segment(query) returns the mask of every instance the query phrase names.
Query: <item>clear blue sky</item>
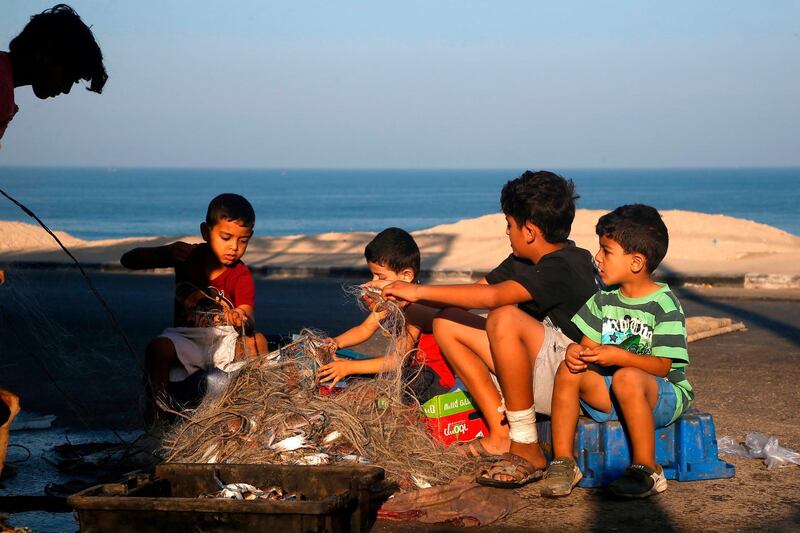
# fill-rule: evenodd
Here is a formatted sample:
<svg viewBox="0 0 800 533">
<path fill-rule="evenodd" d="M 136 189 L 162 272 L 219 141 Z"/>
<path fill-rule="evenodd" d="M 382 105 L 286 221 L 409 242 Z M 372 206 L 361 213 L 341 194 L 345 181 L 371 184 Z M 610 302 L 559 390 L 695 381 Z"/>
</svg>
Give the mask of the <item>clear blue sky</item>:
<svg viewBox="0 0 800 533">
<path fill-rule="evenodd" d="M 26 86 L 15 91 L 20 111 L 1 142 L 0 165 L 29 164 L 99 166 L 473 168 L 668 166 L 800 166 L 800 1 L 557 2 L 345 1 L 106 1 L 73 0 L 71 4 L 91 26 L 105 54 L 110 79 L 103 96 L 75 87 L 71 94 L 42 103 Z M 56 2 L 4 0 L 0 8 L 0 50 L 23 26 L 30 15 Z"/>
</svg>

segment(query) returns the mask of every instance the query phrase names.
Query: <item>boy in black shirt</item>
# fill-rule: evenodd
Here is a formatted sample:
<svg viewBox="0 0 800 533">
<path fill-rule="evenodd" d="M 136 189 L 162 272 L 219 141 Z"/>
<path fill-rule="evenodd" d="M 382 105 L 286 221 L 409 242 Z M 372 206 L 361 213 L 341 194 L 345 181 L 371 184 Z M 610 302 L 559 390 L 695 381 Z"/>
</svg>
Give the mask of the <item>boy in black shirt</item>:
<svg viewBox="0 0 800 533">
<path fill-rule="evenodd" d="M 553 380 L 567 345 L 581 336 L 571 321 L 571 317 L 596 291 L 591 254 L 567 240 L 575 213 L 574 183 L 552 172 L 528 172 L 504 185 L 500 201 L 506 218 L 512 254 L 487 276 L 475 284 L 446 286 L 414 285 L 395 281 L 383 289 L 384 296 L 446 308 L 434 319 L 434 335 L 445 357 L 465 384 L 486 419 L 489 430 L 487 437 L 464 444 L 464 454 L 502 460 L 483 466 L 477 480 L 489 485 L 518 486 L 540 477 L 547 461 L 537 446 L 534 454 L 514 455 L 514 442 L 532 443 L 538 440 L 535 433 L 534 393 L 537 411 L 549 414 Z M 492 375 L 498 376 L 501 390 L 514 390 L 514 400 L 507 399 L 506 410 L 497 411 L 502 404 L 500 393 L 493 382 Z M 470 309 L 490 309 L 487 320 L 466 310 Z"/>
</svg>

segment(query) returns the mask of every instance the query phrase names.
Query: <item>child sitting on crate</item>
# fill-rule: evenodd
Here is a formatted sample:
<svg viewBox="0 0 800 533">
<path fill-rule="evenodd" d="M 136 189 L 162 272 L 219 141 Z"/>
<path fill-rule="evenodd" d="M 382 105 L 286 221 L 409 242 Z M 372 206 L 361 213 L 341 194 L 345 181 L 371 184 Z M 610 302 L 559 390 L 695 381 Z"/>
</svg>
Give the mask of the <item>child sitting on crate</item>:
<svg viewBox="0 0 800 533">
<path fill-rule="evenodd" d="M 137 248 L 124 254 L 121 259 L 122 266 L 132 269 L 174 268 L 175 275 L 174 327 L 169 328 L 147 345 L 145 363 L 152 399 L 167 392 L 170 382 L 182 383 L 198 371 L 207 371 L 218 368 L 224 371 L 234 360 L 267 352 L 266 337 L 254 331 L 255 286 L 250 271 L 241 260 L 253 233 L 255 214 L 251 204 L 242 196 L 235 194 L 220 194 L 209 203 L 205 221 L 200 227 L 204 244 L 192 244 L 179 241 L 166 246 Z"/>
<path fill-rule="evenodd" d="M 321 367 L 318 372 L 322 382 L 330 382 L 332 388 L 345 377 L 354 374 L 375 374 L 396 369 L 401 364 L 400 357 L 413 350 L 413 355 L 402 369 L 404 381 L 417 400 L 422 403 L 437 395 L 448 391 L 455 385 L 455 378 L 442 356 L 431 332 L 432 319 L 438 310 L 418 304 L 411 304 L 402 308 L 405 320 L 405 328 L 391 354 L 387 356 L 358 360 L 351 360 L 337 357 L 330 363 Z M 399 280 L 413 282 L 417 279 L 420 268 L 420 251 L 412 236 L 404 230 L 397 228 L 389 228 L 380 232 L 365 248 L 365 257 L 373 280 Z M 362 323 L 333 338 L 326 339 L 329 352 L 363 343 L 373 336 L 387 317 L 387 311 L 379 309 L 367 294 L 364 298 L 371 311 Z"/>
<path fill-rule="evenodd" d="M 632 464 L 608 489 L 618 497 L 643 498 L 666 490 L 667 484 L 662 467 L 655 463 L 655 429 L 671 424 L 685 412 L 695 395 L 685 375 L 688 359 L 684 313 L 678 300 L 666 284 L 653 282 L 652 273 L 667 253 L 668 231 L 657 210 L 646 205 L 625 205 L 600 218 L 596 226 L 600 247 L 595 257 L 601 279 L 608 289 L 600 290 L 578 312 L 572 320 L 584 335 L 582 342 L 569 345 L 556 376 L 552 406 L 552 426 L 554 459 L 549 465 L 541 485 L 542 496 L 567 496 L 582 477 L 573 454 L 576 427 L 581 408 L 598 423 L 623 418 L 632 449 Z"/>
</svg>

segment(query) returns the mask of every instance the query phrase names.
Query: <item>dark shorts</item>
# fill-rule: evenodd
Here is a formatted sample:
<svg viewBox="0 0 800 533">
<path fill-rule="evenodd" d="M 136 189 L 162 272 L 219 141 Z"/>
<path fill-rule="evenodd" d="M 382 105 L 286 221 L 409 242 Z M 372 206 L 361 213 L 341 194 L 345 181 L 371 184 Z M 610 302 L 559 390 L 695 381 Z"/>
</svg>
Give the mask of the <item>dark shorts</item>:
<svg viewBox="0 0 800 533">
<path fill-rule="evenodd" d="M 212 368 L 208 371 L 200 370 L 196 371 L 190 375 L 185 380 L 177 382 L 170 382 L 167 389 L 170 396 L 178 405 L 175 407 L 188 408 L 194 408 L 198 406 L 207 392 L 209 379 L 215 376 L 226 376 L 225 372 L 216 368 Z"/>
</svg>

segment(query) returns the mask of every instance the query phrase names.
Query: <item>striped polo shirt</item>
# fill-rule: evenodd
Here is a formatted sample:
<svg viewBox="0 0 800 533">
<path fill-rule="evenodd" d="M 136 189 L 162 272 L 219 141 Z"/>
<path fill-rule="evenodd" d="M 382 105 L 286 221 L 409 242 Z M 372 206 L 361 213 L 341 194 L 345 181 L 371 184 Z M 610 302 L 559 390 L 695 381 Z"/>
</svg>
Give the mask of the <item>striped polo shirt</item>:
<svg viewBox="0 0 800 533">
<path fill-rule="evenodd" d="M 694 397 L 693 390 L 684 373 L 689 361 L 684 314 L 680 303 L 667 284 L 658 283 L 659 288 L 648 296 L 637 298 L 626 298 L 618 289 L 596 292 L 575 315 L 572 320 L 585 336 L 599 344 L 617 345 L 633 353 L 671 358 L 672 364 L 667 378 L 675 389 L 678 400 L 673 420 L 677 419 L 689 406 Z"/>
</svg>

